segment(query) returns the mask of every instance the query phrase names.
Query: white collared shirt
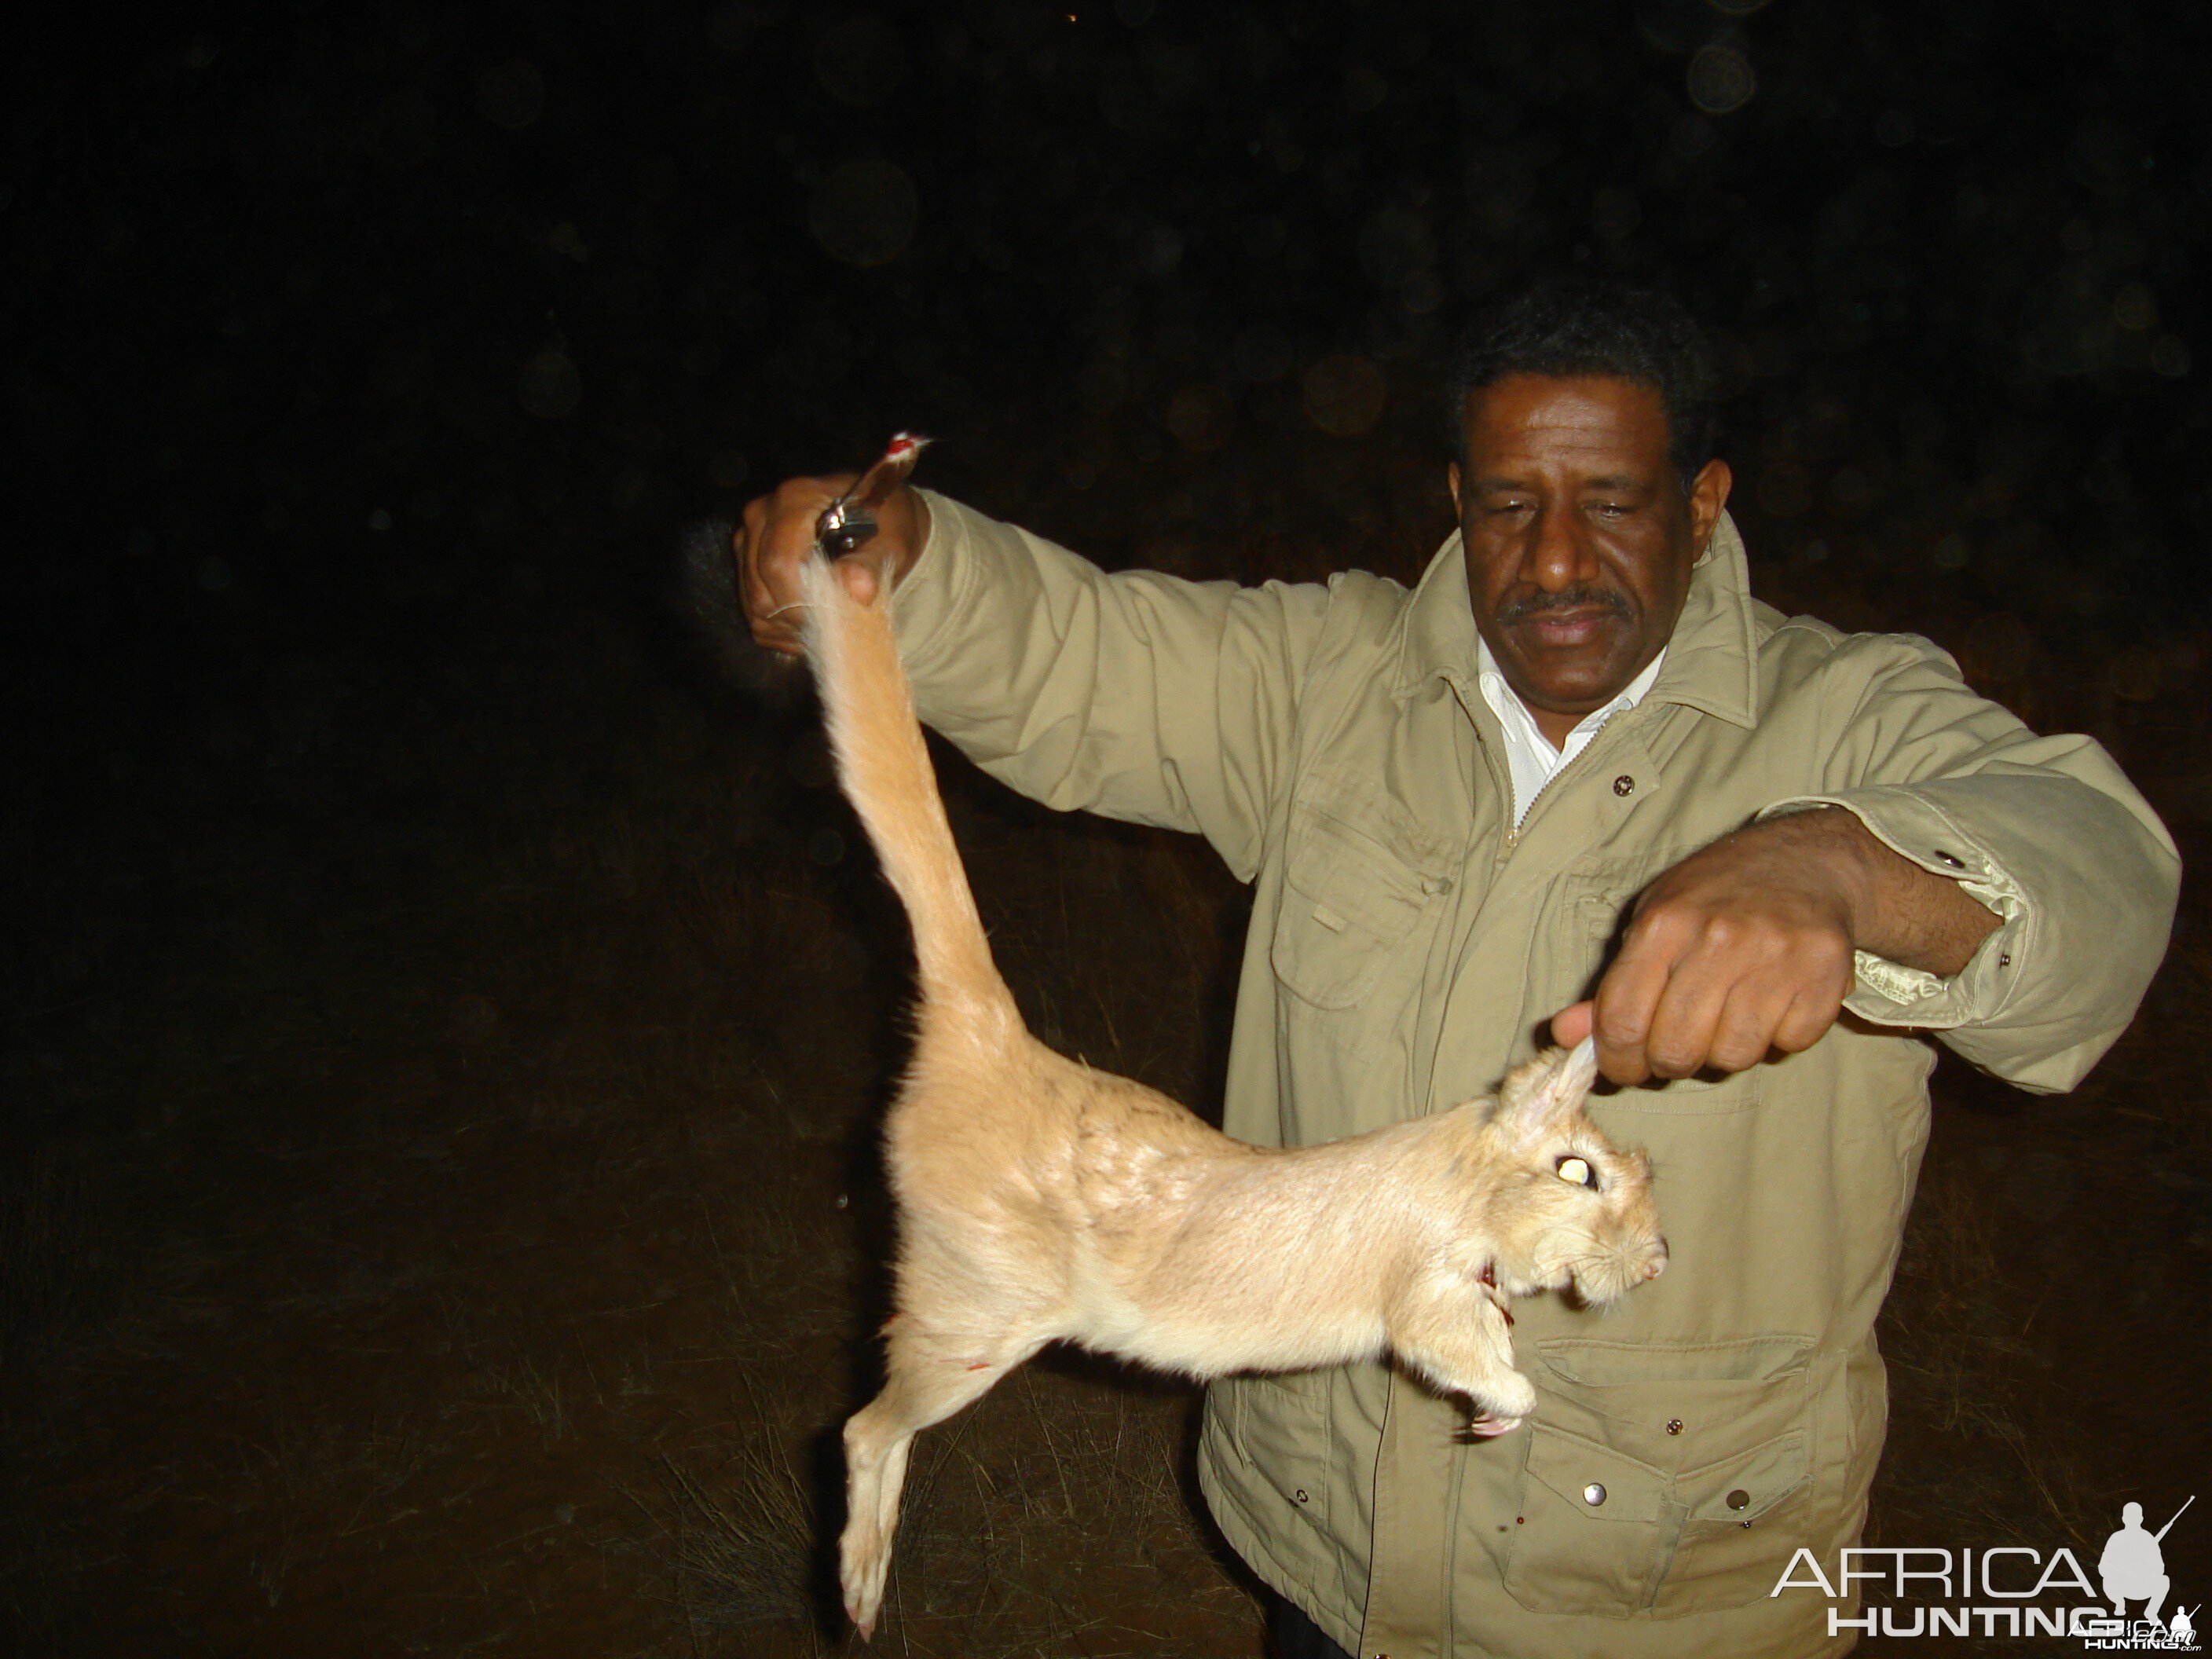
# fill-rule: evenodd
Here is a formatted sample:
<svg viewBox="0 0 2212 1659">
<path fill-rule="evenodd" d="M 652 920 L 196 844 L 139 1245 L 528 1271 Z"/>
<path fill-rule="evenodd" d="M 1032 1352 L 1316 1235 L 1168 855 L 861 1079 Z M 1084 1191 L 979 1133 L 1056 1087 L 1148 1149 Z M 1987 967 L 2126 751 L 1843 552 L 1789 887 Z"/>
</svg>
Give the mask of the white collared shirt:
<svg viewBox="0 0 2212 1659">
<path fill-rule="evenodd" d="M 1503 675 L 1485 641 L 1477 636 L 1477 663 L 1480 693 L 1498 719 L 1504 734 L 1513 796 L 1514 824 L 1517 830 L 1538 793 L 1564 767 L 1576 757 L 1611 717 L 1639 703 L 1656 679 L 1666 656 L 1665 647 L 1614 699 L 1579 722 L 1569 734 L 1563 748 L 1554 747 Z"/>
</svg>

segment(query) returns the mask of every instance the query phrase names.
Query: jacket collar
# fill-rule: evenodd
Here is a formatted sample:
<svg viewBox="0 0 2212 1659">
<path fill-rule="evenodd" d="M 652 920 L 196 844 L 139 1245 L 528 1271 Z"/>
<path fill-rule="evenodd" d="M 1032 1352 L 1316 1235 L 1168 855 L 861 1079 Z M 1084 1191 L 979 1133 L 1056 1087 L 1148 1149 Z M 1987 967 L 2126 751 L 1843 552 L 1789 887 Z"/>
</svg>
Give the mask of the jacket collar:
<svg viewBox="0 0 2212 1659">
<path fill-rule="evenodd" d="M 1757 725 L 1758 667 L 1754 618 L 1742 540 L 1731 519 L 1724 512 L 1693 572 L 1691 586 L 1668 645 L 1667 659 L 1645 702 L 1682 704 L 1750 729 Z M 1396 694 L 1407 697 L 1432 678 L 1443 678 L 1466 699 L 1480 696 L 1476 685 L 1477 641 L 1459 533 L 1455 531 L 1430 563 L 1404 611 Z"/>
</svg>

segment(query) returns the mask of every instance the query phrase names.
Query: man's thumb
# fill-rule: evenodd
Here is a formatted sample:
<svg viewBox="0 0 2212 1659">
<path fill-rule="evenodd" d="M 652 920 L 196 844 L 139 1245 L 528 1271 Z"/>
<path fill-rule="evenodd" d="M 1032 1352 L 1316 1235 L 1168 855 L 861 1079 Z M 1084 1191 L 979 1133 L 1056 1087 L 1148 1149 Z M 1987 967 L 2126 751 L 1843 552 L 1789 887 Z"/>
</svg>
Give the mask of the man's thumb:
<svg viewBox="0 0 2212 1659">
<path fill-rule="evenodd" d="M 1553 1016 L 1550 1023 L 1553 1040 L 1559 1046 L 1571 1048 L 1590 1034 L 1594 1026 L 1594 1002 L 1586 1000 L 1571 1006 Z"/>
</svg>

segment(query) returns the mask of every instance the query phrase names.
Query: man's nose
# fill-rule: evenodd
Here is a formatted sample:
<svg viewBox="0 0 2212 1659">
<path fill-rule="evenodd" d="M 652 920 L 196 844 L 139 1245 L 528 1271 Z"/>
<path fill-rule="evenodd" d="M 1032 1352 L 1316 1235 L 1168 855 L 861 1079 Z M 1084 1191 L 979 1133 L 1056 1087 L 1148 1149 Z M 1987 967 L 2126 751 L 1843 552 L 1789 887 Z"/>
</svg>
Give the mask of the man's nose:
<svg viewBox="0 0 2212 1659">
<path fill-rule="evenodd" d="M 1595 565 L 1589 544 L 1573 514 L 1553 507 L 1538 514 L 1527 564 L 1528 578 L 1542 591 L 1554 593 L 1595 578 Z"/>
</svg>

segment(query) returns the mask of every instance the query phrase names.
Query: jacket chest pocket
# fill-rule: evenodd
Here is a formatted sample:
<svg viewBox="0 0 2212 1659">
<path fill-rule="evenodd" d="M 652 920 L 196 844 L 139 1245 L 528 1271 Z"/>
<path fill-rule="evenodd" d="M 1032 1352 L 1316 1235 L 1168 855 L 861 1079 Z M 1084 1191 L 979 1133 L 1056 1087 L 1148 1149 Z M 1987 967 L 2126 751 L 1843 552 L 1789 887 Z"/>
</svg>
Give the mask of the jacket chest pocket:
<svg viewBox="0 0 2212 1659">
<path fill-rule="evenodd" d="M 1394 847 L 1382 835 L 1303 800 L 1291 808 L 1285 849 L 1285 885 L 1271 945 L 1271 964 L 1281 982 L 1304 1000 L 1327 1010 L 1356 1007 L 1373 992 L 1395 961 L 1409 974 L 1418 973 L 1419 963 L 1407 964 L 1401 950 L 1431 900 L 1449 892 L 1455 883 L 1440 860 L 1420 860 Z"/>
<path fill-rule="evenodd" d="M 1532 1611 L 1626 1617 L 1646 1610 L 1661 1618 L 1735 1607 L 1765 1594 L 1792 1553 L 1798 1534 L 1791 1526 L 1810 1490 L 1810 1403 L 1805 1366 L 1809 1339 L 1777 1335 L 1695 1346 L 1564 1340 L 1540 1345 L 1551 1380 L 1529 1428 L 1530 1443 L 1504 1580 L 1509 1593 Z"/>
<path fill-rule="evenodd" d="M 1550 1425 L 1540 1419 L 1529 1424 L 1528 1456 L 1504 1578 L 1506 1589 L 1522 1604 L 1535 1612 L 1626 1616 L 1647 1606 L 1668 1540 L 1665 1511 L 1667 1478 L 1663 1469 L 1616 1451 L 1601 1442 Z"/>
</svg>

